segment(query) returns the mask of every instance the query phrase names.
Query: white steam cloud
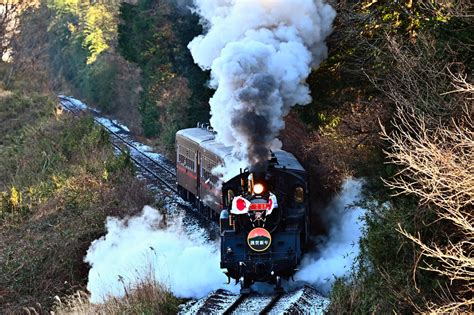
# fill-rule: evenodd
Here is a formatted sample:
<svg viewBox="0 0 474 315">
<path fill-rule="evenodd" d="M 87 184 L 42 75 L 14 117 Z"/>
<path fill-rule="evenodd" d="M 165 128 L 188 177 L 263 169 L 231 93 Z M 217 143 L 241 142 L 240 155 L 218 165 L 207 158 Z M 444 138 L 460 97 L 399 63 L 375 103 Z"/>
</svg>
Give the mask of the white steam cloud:
<svg viewBox="0 0 474 315">
<path fill-rule="evenodd" d="M 304 257 L 299 271 L 295 276 L 295 280 L 299 280 L 313 284 L 317 289 L 326 294 L 329 292 L 336 277 L 342 277 L 347 275 L 353 267 L 353 263 L 359 252 L 359 241 L 362 235 L 364 226 L 363 217 L 366 210 L 354 204 L 362 200 L 362 195 L 361 191 L 363 183 L 361 180 L 349 179 L 343 183 L 341 192 L 333 199 L 325 211 L 325 220 L 329 228 L 329 234 L 323 239 L 315 254 L 308 254 Z"/>
<path fill-rule="evenodd" d="M 181 216 L 166 220 L 166 225 L 163 217 L 156 209 L 146 206 L 140 215 L 122 220 L 110 217 L 106 221 L 107 234 L 92 243 L 84 260 L 91 265 L 87 288 L 91 294 L 91 303 L 100 303 L 111 297 L 121 297 L 125 295 L 125 288 L 133 288 L 151 276 L 157 281 L 167 286 L 177 297 L 190 298 L 200 298 L 221 287 L 235 293 L 239 291 L 239 286 L 223 284 L 228 280 L 219 267 L 220 255 L 218 242 L 209 241 L 204 238 L 205 232 L 200 228 L 185 231 Z M 349 179 L 344 182 L 340 194 L 336 196 L 325 211 L 330 233 L 322 240 L 315 253 L 304 256 L 299 272 L 295 276 L 296 284 L 288 283 L 288 289 L 299 286 L 300 281 L 312 284 L 323 293 L 327 294 L 330 290 L 335 278 L 347 275 L 352 267 L 354 259 L 359 252 L 359 240 L 362 234 L 364 209 L 354 205 L 361 200 L 362 181 Z M 268 289 L 265 285 L 253 286 L 256 290 L 264 292 Z"/>
<path fill-rule="evenodd" d="M 90 299 L 92 303 L 100 303 L 111 297 L 122 297 L 125 293 L 125 288 L 133 288 L 152 274 L 155 280 L 167 286 L 177 297 L 190 298 L 199 298 L 218 288 L 235 289 L 233 285 L 225 286 L 227 278 L 221 271 L 219 265 L 220 257 L 218 245 L 204 240 L 204 232 L 198 228 L 193 234 L 184 233 L 181 216 L 164 225 L 162 216 L 156 209 L 146 206 L 142 213 L 138 216 L 122 220 L 109 217 L 106 223 L 107 235 L 93 242 L 88 251 L 84 261 L 91 265 L 87 288 L 91 294 Z"/>
<path fill-rule="evenodd" d="M 334 9 L 322 0 L 194 0 L 195 10 L 201 17 L 206 33 L 195 38 L 188 46 L 196 63 L 202 68 L 211 71 L 211 86 L 217 90 L 210 101 L 211 111 L 211 124 L 218 133 L 218 140 L 234 148 L 234 153 L 253 167 L 264 166 L 269 156 L 269 150 L 278 146 L 277 136 L 284 127 L 283 117 L 287 114 L 292 106 L 308 104 L 311 100 L 309 89 L 305 81 L 311 71 L 311 67 L 317 67 L 327 55 L 325 40 L 332 30 L 332 23 L 336 14 Z"/>
</svg>

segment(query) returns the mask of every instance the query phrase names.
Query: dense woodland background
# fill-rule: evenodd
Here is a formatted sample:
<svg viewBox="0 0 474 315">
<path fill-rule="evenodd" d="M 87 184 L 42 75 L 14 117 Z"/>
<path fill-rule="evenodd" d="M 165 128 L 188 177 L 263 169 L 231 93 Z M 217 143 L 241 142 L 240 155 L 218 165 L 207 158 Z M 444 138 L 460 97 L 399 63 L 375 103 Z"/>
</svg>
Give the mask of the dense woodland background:
<svg viewBox="0 0 474 315">
<path fill-rule="evenodd" d="M 286 149 L 296 154 L 311 174 L 313 209 L 321 208 L 337 190 L 343 178 L 350 175 L 367 178 L 367 228 L 361 241 L 362 249 L 351 277 L 337 281 L 331 295 L 331 313 L 374 313 L 429 311 L 440 312 L 473 311 L 474 269 L 474 166 L 473 83 L 472 79 L 474 39 L 473 9 L 469 1 L 359 1 L 341 0 L 333 3 L 339 12 L 329 42 L 330 56 L 308 79 L 313 98 L 312 104 L 294 109 L 286 119 L 286 128 L 281 137 Z M 0 311 L 11 312 L 32 309 L 45 313 L 53 307 L 61 312 L 67 310 L 58 306 L 58 300 L 85 288 L 88 267 L 81 261 L 90 242 L 103 234 L 105 216 L 137 213 L 151 199 L 141 184 L 134 179 L 132 166 L 126 156 L 114 157 L 106 134 L 93 124 L 90 116 L 79 119 L 65 117 L 55 106 L 57 93 L 73 95 L 121 120 L 146 141 L 173 157 L 174 135 L 177 130 L 208 119 L 208 100 L 213 92 L 206 87 L 209 76 L 195 65 L 186 46 L 191 39 L 202 31 L 198 18 L 189 11 L 186 1 L 144 0 L 92 4 L 76 0 L 12 1 L 0 11 L 0 53 L 5 59 L 0 65 L 0 302 Z M 105 310 L 112 312 L 175 312 L 178 301 L 162 288 L 152 296 L 155 301 L 143 301 L 140 291 L 134 303 L 116 301 Z M 69 300 L 73 304 L 82 298 L 77 296 Z"/>
</svg>

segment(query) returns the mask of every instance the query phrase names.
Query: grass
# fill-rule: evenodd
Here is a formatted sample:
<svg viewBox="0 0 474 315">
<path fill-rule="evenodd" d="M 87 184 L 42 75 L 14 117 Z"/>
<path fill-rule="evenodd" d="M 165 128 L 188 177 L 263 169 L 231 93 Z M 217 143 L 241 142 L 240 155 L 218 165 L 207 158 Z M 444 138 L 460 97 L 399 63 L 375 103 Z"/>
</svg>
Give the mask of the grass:
<svg viewBox="0 0 474 315">
<path fill-rule="evenodd" d="M 141 281 L 137 287 L 133 288 L 127 288 L 125 297 L 119 298 L 115 298 L 111 297 L 101 304 L 90 304 L 88 294 L 82 291 L 78 291 L 74 294 L 64 299 L 56 298 L 54 310 L 55 314 L 75 314 L 79 315 L 94 314 L 141 314 L 145 315 L 150 314 L 176 314 L 181 300 L 174 297 L 168 289 L 153 279 L 149 278 Z"/>
<path fill-rule="evenodd" d="M 26 95 L 14 92 L 3 92 L 0 101 L 0 131 L 2 135 L 0 145 L 0 313 L 14 313 L 31 307 L 41 313 L 49 312 L 55 301 L 54 296 L 64 297 L 78 290 L 85 290 L 87 279 L 88 267 L 82 260 L 91 242 L 105 233 L 104 221 L 107 216 L 122 217 L 138 213 L 144 205 L 154 202 L 144 185 L 135 178 L 133 167 L 128 156 L 114 156 L 107 133 L 95 125 L 91 117 L 86 116 L 77 118 L 64 114 L 60 116 L 55 114 L 56 99 L 38 94 Z"/>
</svg>

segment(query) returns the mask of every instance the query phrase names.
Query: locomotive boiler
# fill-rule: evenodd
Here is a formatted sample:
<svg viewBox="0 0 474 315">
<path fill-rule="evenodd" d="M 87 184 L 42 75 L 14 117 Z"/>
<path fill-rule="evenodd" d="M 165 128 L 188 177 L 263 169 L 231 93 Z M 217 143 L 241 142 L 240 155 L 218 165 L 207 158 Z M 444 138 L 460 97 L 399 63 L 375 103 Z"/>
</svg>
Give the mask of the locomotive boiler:
<svg viewBox="0 0 474 315">
<path fill-rule="evenodd" d="M 178 192 L 182 198 L 193 203 L 205 215 L 212 219 L 218 220 L 220 224 L 221 250 L 221 258 L 220 267 L 228 277 L 240 283 L 242 291 L 247 291 L 254 282 L 264 282 L 276 284 L 277 289 L 281 289 L 281 280 L 291 278 L 296 271 L 308 243 L 309 212 L 308 183 L 306 171 L 292 154 L 282 150 L 273 151 L 265 168 L 255 169 L 243 169 L 230 180 L 222 182 L 211 172 L 216 166 L 225 164 L 226 157 L 231 155 L 232 149 L 216 141 L 214 132 L 208 127 L 199 124 L 198 127 L 179 130 L 176 135 L 177 161 L 177 178 Z"/>
</svg>

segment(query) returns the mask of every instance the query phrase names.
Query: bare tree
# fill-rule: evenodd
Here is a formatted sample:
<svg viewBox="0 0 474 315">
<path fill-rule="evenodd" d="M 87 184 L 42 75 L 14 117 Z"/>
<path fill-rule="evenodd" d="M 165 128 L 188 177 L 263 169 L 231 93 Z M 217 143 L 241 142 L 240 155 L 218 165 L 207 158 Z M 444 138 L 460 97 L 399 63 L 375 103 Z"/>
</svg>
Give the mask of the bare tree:
<svg viewBox="0 0 474 315">
<path fill-rule="evenodd" d="M 37 0 L 30 1 L 28 0 L 0 0 L 0 58 L 7 58 L 8 55 L 11 49 L 11 43 L 14 37 L 18 30 L 20 23 L 20 16 L 23 11 L 29 7 L 39 4 Z"/>
<path fill-rule="evenodd" d="M 12 0 L 4 0 L 0 2 L 0 57 L 5 56 L 10 46 L 10 42 L 12 37 L 12 33 L 15 29 L 18 21 L 17 16 L 20 3 Z"/>
<path fill-rule="evenodd" d="M 386 184 L 395 191 L 395 195 L 408 194 L 417 196 L 421 203 L 433 209 L 440 220 L 446 220 L 452 227 L 445 246 L 435 242 L 427 243 L 419 236 L 408 233 L 401 225 L 397 230 L 421 248 L 421 255 L 433 259 L 437 264 L 425 262 L 420 268 L 437 273 L 448 278 L 452 283 L 456 281 L 456 288 L 444 291 L 439 302 L 428 301 L 424 310 L 436 313 L 444 313 L 472 311 L 474 304 L 474 245 L 474 138 L 473 104 L 474 85 L 468 81 L 465 75 L 455 75 L 449 71 L 454 89 L 444 95 L 456 96 L 451 100 L 463 103 L 464 112 L 455 122 L 454 118 L 449 124 L 440 122 L 436 127 L 431 116 L 428 122 L 423 113 L 417 113 L 413 107 L 405 106 L 403 97 L 397 104 L 397 109 L 393 125 L 394 129 L 390 134 L 384 127 L 382 132 L 383 138 L 389 142 L 392 148 L 386 153 L 391 162 L 401 167 L 400 171 Z"/>
</svg>

